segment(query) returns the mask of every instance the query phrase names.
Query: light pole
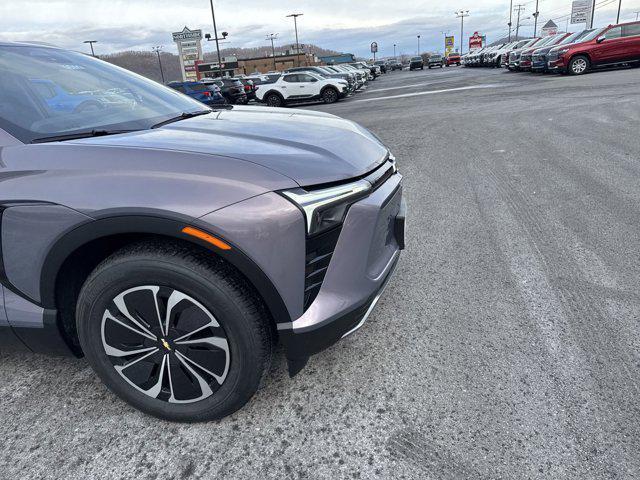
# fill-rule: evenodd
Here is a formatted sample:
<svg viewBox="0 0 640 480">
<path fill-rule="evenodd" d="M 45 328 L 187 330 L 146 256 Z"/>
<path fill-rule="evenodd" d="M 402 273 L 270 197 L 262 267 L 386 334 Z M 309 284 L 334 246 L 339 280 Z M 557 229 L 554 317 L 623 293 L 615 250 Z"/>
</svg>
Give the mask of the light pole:
<svg viewBox="0 0 640 480">
<path fill-rule="evenodd" d="M 533 13 L 534 19 L 534 31 L 533 36 L 535 39 L 537 32 L 537 24 L 539 13 L 538 8 L 539 4 L 539 0 L 536 0 L 536 8 L 534 14 Z"/>
<path fill-rule="evenodd" d="M 417 35 L 417 46 L 418 44 L 417 56 L 420 56 L 420 41 L 421 35 Z"/>
<path fill-rule="evenodd" d="M 279 34 L 272 34 L 274 33 L 267 35 L 266 39 L 271 41 L 272 51 L 273 61 L 274 71 L 276 71 L 277 70 L 275 54 L 274 40 L 277 39 Z"/>
<path fill-rule="evenodd" d="M 98 43 L 98 41 L 94 40 L 88 40 L 83 42 L 83 43 L 88 44 L 90 45 L 91 53 L 92 56 L 95 57 L 94 49 L 93 45 L 94 43 Z"/>
<path fill-rule="evenodd" d="M 515 9 L 517 12 L 517 16 L 516 35 L 516 41 L 518 40 L 520 23 L 520 15 L 521 13 L 524 9 L 524 5 L 522 4 L 518 4 Z"/>
<path fill-rule="evenodd" d="M 640 12 L 634 12 L 636 15 L 636 20 L 637 22 L 640 16 Z"/>
<path fill-rule="evenodd" d="M 596 0 L 593 0 L 592 3 L 590 18 L 590 23 L 589 28 L 592 29 L 593 27 L 595 12 L 595 8 Z"/>
<path fill-rule="evenodd" d="M 464 11 L 465 10 L 460 10 L 459 12 L 455 12 L 456 16 L 461 19 L 461 26 L 460 47 L 460 55 L 464 54 L 463 50 L 464 44 L 463 36 L 464 38 L 464 18 L 470 16 L 468 10 Z"/>
<path fill-rule="evenodd" d="M 305 14 L 299 13 L 294 13 L 286 16 L 287 18 L 291 18 L 291 16 L 294 20 L 294 24 L 296 40 L 296 53 L 298 62 L 298 66 L 300 66 L 300 61 L 299 57 L 300 51 L 298 34 L 297 23 L 297 18 L 304 15 Z"/>
<path fill-rule="evenodd" d="M 618 10 L 617 13 L 617 17 L 616 24 L 620 23 L 620 22 L 621 4 L 622 0 L 619 0 Z"/>
<path fill-rule="evenodd" d="M 508 35 L 508 41 L 511 42 L 512 22 L 513 4 L 513 0 L 510 0 L 510 10 L 509 8 L 510 14 L 508 26 L 509 28 Z"/>
<path fill-rule="evenodd" d="M 218 71 L 221 79 L 223 75 L 219 41 L 224 39 L 228 36 L 228 32 L 222 32 L 222 38 L 218 38 L 216 21 L 213 0 L 210 0 L 210 4 L 215 38 L 218 62 Z M 205 37 L 208 41 L 212 41 L 211 37 L 208 33 Z"/>
<path fill-rule="evenodd" d="M 396 51 L 396 49 L 397 45 L 395 44 L 393 44 L 394 52 L 394 60 L 397 60 Z"/>
<path fill-rule="evenodd" d="M 161 60 L 160 53 L 162 49 L 162 46 L 156 46 L 152 47 L 152 49 L 157 55 L 159 67 L 161 75 L 162 82 L 164 85 L 165 81 Z"/>
</svg>

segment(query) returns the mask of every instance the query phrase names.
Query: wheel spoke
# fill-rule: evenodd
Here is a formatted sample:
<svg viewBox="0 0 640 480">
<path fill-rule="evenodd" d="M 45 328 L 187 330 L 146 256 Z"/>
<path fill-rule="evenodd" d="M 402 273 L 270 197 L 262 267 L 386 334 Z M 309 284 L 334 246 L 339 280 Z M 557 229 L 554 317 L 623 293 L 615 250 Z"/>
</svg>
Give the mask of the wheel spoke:
<svg viewBox="0 0 640 480">
<path fill-rule="evenodd" d="M 198 383 L 201 391 L 201 396 L 195 399 L 188 400 L 188 402 L 192 402 L 200 400 L 209 396 L 213 393 L 206 380 L 189 365 L 190 360 L 179 353 L 181 352 L 175 351 L 176 357 L 189 372 L 194 376 Z M 179 400 L 172 394 L 168 402 L 177 403 L 185 403 L 185 401 Z"/>
<path fill-rule="evenodd" d="M 139 358 L 122 366 L 115 366 L 115 370 L 132 386 L 141 392 L 153 398 L 157 398 L 162 389 L 165 368 L 168 360 L 168 355 L 164 355 L 161 364 L 157 382 L 153 386 L 146 390 L 141 388 L 133 382 L 124 374 L 124 370 L 132 366 L 156 352 L 151 352 Z"/>
<path fill-rule="evenodd" d="M 114 316 L 107 310 L 103 318 L 103 341 L 104 339 L 104 325 L 106 320 L 110 320 L 135 333 L 151 340 L 157 341 L 157 337 L 151 333 L 144 329 L 139 330 L 123 322 Z"/>
<path fill-rule="evenodd" d="M 202 370 L 215 378 L 218 383 L 222 384 L 227 375 L 230 364 L 230 357 L 227 339 L 219 337 L 209 337 L 201 339 L 176 342 L 177 345 L 183 345 L 206 344 L 219 348 L 225 352 L 225 365 L 223 373 L 219 375 L 204 367 L 192 359 L 178 351 L 176 351 L 176 355 L 185 359 L 196 367 Z"/>
<path fill-rule="evenodd" d="M 144 332 L 153 340 L 157 340 L 157 337 L 150 331 L 141 322 L 136 319 L 131 315 L 124 299 L 127 294 L 144 289 L 149 290 L 158 287 L 140 287 L 131 289 L 124 292 L 117 296 L 113 301 L 116 306 L 122 315 L 124 315 L 127 319 L 133 323 Z M 154 296 L 155 298 L 155 291 Z"/>
</svg>

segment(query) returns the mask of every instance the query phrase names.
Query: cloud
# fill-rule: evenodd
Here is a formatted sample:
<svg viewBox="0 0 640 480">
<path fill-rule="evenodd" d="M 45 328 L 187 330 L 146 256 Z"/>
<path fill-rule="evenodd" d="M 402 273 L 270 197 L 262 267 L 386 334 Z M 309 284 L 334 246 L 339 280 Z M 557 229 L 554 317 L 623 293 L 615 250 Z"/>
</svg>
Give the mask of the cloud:
<svg viewBox="0 0 640 480">
<path fill-rule="evenodd" d="M 414 53 L 417 48 L 417 34 L 421 35 L 422 50 L 443 50 L 443 30 L 454 34 L 459 44 L 460 24 L 454 13 L 455 9 L 471 9 L 471 16 L 465 19 L 465 39 L 476 30 L 488 35 L 489 42 L 507 34 L 508 4 L 507 0 L 459 0 L 454 5 L 432 0 L 401 1 L 390 4 L 388 0 L 301 0 L 294 2 L 278 0 L 220 0 L 215 2 L 219 31 L 227 31 L 231 34 L 224 48 L 261 46 L 266 44 L 265 35 L 279 32 L 279 44 L 294 44 L 295 38 L 292 19 L 285 17 L 289 12 L 305 12 L 299 19 L 300 42 L 353 53 L 359 56 L 369 56 L 369 45 L 373 40 L 379 43 L 381 55 L 392 55 L 394 43 L 398 45 L 398 52 Z M 124 50 L 148 50 L 155 45 L 164 45 L 166 51 L 175 51 L 170 32 L 181 30 L 186 25 L 193 29 L 201 28 L 206 32 L 212 31 L 209 2 L 204 0 L 27 0 L 23 1 L 4 1 L 0 3 L 0 38 L 12 40 L 38 40 L 78 50 L 86 49 L 83 40 L 98 40 L 97 53 L 108 53 Z M 568 0 L 540 0 L 540 23 L 566 15 L 570 9 Z M 600 0 L 605 2 L 597 12 L 596 23 L 603 25 L 615 20 L 616 0 Z M 521 34 L 532 34 L 532 21 L 528 19 L 535 7 L 535 0 L 522 0 L 525 4 Z M 635 19 L 634 11 L 640 10 L 640 0 L 624 0 L 622 18 Z M 213 44 L 204 44 L 207 51 L 213 51 Z M 576 25 L 571 28 L 578 31 L 582 26 Z M 564 27 L 564 20 L 558 20 L 559 25 Z"/>
</svg>

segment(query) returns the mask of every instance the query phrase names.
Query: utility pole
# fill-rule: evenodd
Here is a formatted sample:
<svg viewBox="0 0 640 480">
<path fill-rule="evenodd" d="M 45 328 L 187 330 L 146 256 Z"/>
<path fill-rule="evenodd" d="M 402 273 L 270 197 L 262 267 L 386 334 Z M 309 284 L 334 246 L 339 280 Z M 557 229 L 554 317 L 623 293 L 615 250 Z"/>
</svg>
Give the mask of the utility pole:
<svg viewBox="0 0 640 480">
<path fill-rule="evenodd" d="M 88 44 L 90 45 L 91 53 L 92 56 L 95 57 L 95 54 L 93 45 L 94 43 L 98 43 L 98 41 L 94 40 L 88 40 L 83 42 L 83 43 Z"/>
<path fill-rule="evenodd" d="M 464 11 L 465 10 L 460 10 L 459 12 L 455 12 L 456 16 L 461 19 L 461 25 L 460 46 L 460 54 L 461 56 L 464 52 L 463 53 L 464 42 L 463 37 L 464 39 L 464 18 L 470 16 L 468 10 Z"/>
<path fill-rule="evenodd" d="M 510 14 L 508 26 L 509 28 L 508 35 L 508 41 L 511 42 L 512 22 L 513 4 L 513 0 L 510 0 L 510 10 L 509 8 Z"/>
<path fill-rule="evenodd" d="M 272 34 L 274 33 L 267 35 L 266 39 L 271 41 L 272 51 L 273 61 L 274 71 L 277 71 L 276 60 L 274 42 L 275 39 L 277 39 L 279 34 Z"/>
<path fill-rule="evenodd" d="M 520 16 L 522 11 L 524 11 L 524 4 L 517 4 L 514 10 L 517 12 L 517 16 L 516 35 L 516 40 L 518 40 L 520 23 Z"/>
<path fill-rule="evenodd" d="M 620 19 L 621 7 L 622 0 L 619 0 L 618 10 L 617 13 L 617 17 L 616 24 L 620 23 Z"/>
<path fill-rule="evenodd" d="M 220 39 L 218 38 L 214 7 L 213 0 L 210 0 L 210 4 L 212 16 L 216 46 L 218 62 L 218 71 L 221 79 L 223 76 L 222 66 L 219 42 Z M 227 32 L 223 32 L 223 36 L 225 39 L 227 35 L 224 34 Z M 208 37 L 207 40 L 211 40 Z"/>
<path fill-rule="evenodd" d="M 537 32 L 537 24 L 539 13 L 538 7 L 539 5 L 539 0 L 536 0 L 536 7 L 535 12 L 533 15 L 535 20 L 534 21 L 534 32 L 533 36 L 535 39 Z"/>
<path fill-rule="evenodd" d="M 151 49 L 157 54 L 157 55 L 160 72 L 163 85 L 165 82 L 165 80 L 162 66 L 161 61 L 160 53 L 162 49 L 162 46 L 156 46 Z"/>
<path fill-rule="evenodd" d="M 417 35 L 417 43 L 418 47 L 417 52 L 417 56 L 420 56 L 420 41 L 421 35 Z"/>
<path fill-rule="evenodd" d="M 295 32 L 296 40 L 296 51 L 298 63 L 298 66 L 300 66 L 300 60 L 299 56 L 300 52 L 299 41 L 298 37 L 297 18 L 304 15 L 305 14 L 299 13 L 292 13 L 294 14 L 287 15 L 287 18 L 293 17 L 294 21 Z"/>
</svg>

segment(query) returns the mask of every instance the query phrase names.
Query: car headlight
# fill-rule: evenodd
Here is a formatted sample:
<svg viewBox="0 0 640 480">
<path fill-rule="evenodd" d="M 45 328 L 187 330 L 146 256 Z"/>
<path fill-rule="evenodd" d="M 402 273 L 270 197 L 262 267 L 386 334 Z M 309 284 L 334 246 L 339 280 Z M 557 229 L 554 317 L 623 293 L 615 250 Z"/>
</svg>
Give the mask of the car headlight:
<svg viewBox="0 0 640 480">
<path fill-rule="evenodd" d="M 562 55 L 568 52 L 569 50 L 569 48 L 563 48 L 565 49 L 561 49 L 555 52 L 556 54 L 561 55 Z"/>
<path fill-rule="evenodd" d="M 365 195 L 367 191 L 371 189 L 371 184 L 364 179 L 353 183 L 321 189 L 308 191 L 300 188 L 280 192 L 301 209 L 304 213 L 308 235 L 313 235 L 330 229 L 342 223 L 350 206 Z"/>
</svg>

